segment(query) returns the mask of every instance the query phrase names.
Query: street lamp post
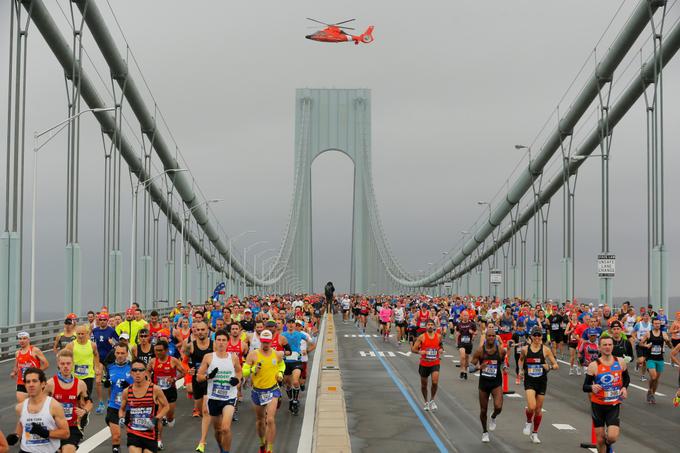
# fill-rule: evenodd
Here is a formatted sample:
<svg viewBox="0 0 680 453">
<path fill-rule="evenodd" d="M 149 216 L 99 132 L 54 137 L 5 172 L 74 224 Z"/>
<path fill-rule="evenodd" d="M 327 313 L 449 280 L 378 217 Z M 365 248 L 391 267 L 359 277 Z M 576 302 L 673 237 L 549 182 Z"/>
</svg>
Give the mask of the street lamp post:
<svg viewBox="0 0 680 453">
<path fill-rule="evenodd" d="M 182 262 L 180 268 L 180 298 L 186 303 L 187 298 L 184 292 L 184 268 L 186 264 L 184 243 L 185 243 L 184 231 L 185 227 L 185 218 L 187 214 L 191 214 L 195 210 L 202 207 L 213 203 L 217 203 L 223 201 L 223 199 L 211 199 L 200 203 L 188 210 L 183 210 L 183 214 L 181 220 L 181 235 L 180 254 Z"/>
<path fill-rule="evenodd" d="M 94 108 L 83 110 L 74 115 L 43 131 L 34 133 L 34 144 L 33 153 L 34 157 L 33 172 L 32 217 L 31 240 L 31 271 L 29 316 L 30 322 L 35 322 L 35 268 L 36 260 L 35 256 L 36 244 L 36 222 L 37 190 L 37 183 L 38 151 L 48 143 L 69 123 L 83 114 L 90 112 L 95 113 L 106 112 L 115 110 L 115 106 L 106 108 Z M 38 139 L 46 134 L 50 134 L 47 140 L 38 146 Z"/>
<path fill-rule="evenodd" d="M 229 262 L 229 275 L 228 277 L 229 285 L 228 291 L 231 296 L 233 290 L 233 282 L 232 253 L 232 242 L 234 242 L 241 237 L 247 234 L 253 233 L 257 232 L 254 230 L 248 230 L 239 234 L 232 238 L 230 237 L 228 240 Z M 245 272 L 245 266 L 244 269 Z"/>
</svg>

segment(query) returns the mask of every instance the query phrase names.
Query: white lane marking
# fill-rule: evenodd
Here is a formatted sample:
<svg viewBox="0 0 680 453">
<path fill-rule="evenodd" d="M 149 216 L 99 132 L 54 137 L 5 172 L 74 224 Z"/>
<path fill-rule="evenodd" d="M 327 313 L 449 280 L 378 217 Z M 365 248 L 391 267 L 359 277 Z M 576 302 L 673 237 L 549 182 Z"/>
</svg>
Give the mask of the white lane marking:
<svg viewBox="0 0 680 453">
<path fill-rule="evenodd" d="M 76 449 L 77 453 L 89 453 L 111 437 L 110 429 L 107 425 L 106 427 L 97 432 L 91 436 L 81 443 L 77 450 Z M 176 381 L 175 385 L 179 390 L 184 384 L 184 377 Z"/>
<path fill-rule="evenodd" d="M 397 351 L 397 353 L 407 357 L 409 357 L 412 353 L 411 351 L 405 352 Z"/>
<path fill-rule="evenodd" d="M 504 395 L 505 397 L 514 398 L 523 398 L 521 394 L 517 393 L 512 393 L 514 394 L 508 394 Z"/>
<path fill-rule="evenodd" d="M 452 355 L 445 355 L 442 357 L 447 358 L 451 358 L 454 356 Z"/>
<path fill-rule="evenodd" d="M 299 453 L 311 453 L 314 427 L 314 421 L 316 417 L 317 391 L 320 368 L 321 353 L 314 354 L 310 376 L 307 386 L 307 395 L 305 402 L 303 420 L 300 435 L 300 439 L 297 451 Z M 324 318 L 320 327 L 319 337 L 317 344 L 324 344 L 325 328 L 328 314 Z"/>
<path fill-rule="evenodd" d="M 568 424 L 553 424 L 554 427 L 559 430 L 576 430 L 574 427 Z"/>
</svg>

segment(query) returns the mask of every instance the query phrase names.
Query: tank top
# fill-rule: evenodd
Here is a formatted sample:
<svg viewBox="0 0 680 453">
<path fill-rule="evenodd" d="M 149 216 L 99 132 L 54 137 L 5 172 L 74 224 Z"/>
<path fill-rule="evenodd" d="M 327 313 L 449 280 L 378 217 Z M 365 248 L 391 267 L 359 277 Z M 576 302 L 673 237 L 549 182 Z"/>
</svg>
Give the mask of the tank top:
<svg viewBox="0 0 680 453">
<path fill-rule="evenodd" d="M 213 342 L 211 339 L 209 342 L 208 348 L 204 350 L 199 348 L 196 341 L 194 339 L 192 351 L 190 355 L 190 362 L 194 368 L 198 369 L 202 361 L 204 356 L 209 353 L 213 352 Z"/>
<path fill-rule="evenodd" d="M 76 340 L 77 337 L 75 333 L 71 333 L 73 334 L 66 336 L 65 332 L 61 332 L 58 339 L 57 344 L 57 349 L 63 349 L 64 346 Z"/>
<path fill-rule="evenodd" d="M 257 360 L 254 366 L 260 363 L 260 369 L 256 374 L 252 374 L 252 384 L 254 389 L 269 389 L 278 385 L 277 384 L 276 375 L 278 371 L 278 358 L 275 350 L 271 349 L 269 355 L 263 354 L 261 350 L 257 350 Z"/>
<path fill-rule="evenodd" d="M 236 354 L 238 357 L 240 362 L 243 363 L 243 355 L 242 342 L 240 338 L 236 344 L 232 344 L 232 342 L 231 338 L 229 338 L 226 350 L 227 352 Z M 213 356 L 213 361 L 215 358 L 215 356 Z"/>
<path fill-rule="evenodd" d="M 663 361 L 664 357 L 664 341 L 663 334 L 660 332 L 658 336 L 654 335 L 653 331 L 649 331 L 649 338 L 647 342 L 652 345 L 648 357 L 649 360 Z"/>
<path fill-rule="evenodd" d="M 176 378 L 176 369 L 172 365 L 172 359 L 169 355 L 163 363 L 157 358 L 156 358 L 153 369 L 153 380 L 154 384 L 158 385 L 162 390 L 167 390 L 172 387 L 171 380 Z"/>
<path fill-rule="evenodd" d="M 153 346 L 149 345 L 149 349 L 148 352 L 144 352 L 141 344 L 137 344 L 137 358 L 141 360 L 148 366 L 151 360 L 155 355 L 154 351 Z"/>
<path fill-rule="evenodd" d="M 237 398 L 238 394 L 238 390 L 237 386 L 232 386 L 229 381 L 235 375 L 235 371 L 231 352 L 227 352 L 226 357 L 220 358 L 214 352 L 209 365 L 206 374 L 210 374 L 215 369 L 219 369 L 214 378 L 208 380 L 208 387 L 207 392 L 208 398 L 212 400 L 227 401 Z"/>
<path fill-rule="evenodd" d="M 277 334 L 272 340 L 271 344 L 271 348 L 274 350 L 283 352 L 284 348 L 280 341 L 280 334 Z"/>
<path fill-rule="evenodd" d="M 486 345 L 482 346 L 482 352 L 480 360 L 480 363 L 486 364 L 486 367 L 480 371 L 480 375 L 479 379 L 480 385 L 484 384 L 485 386 L 490 384 L 497 385 L 501 385 L 502 381 L 500 352 L 497 346 L 494 346 L 494 350 L 493 354 L 487 354 Z"/>
<path fill-rule="evenodd" d="M 527 348 L 527 352 L 523 366 L 525 373 L 527 379 L 541 379 L 548 376 L 545 375 L 545 370 L 543 366 L 546 363 L 543 351 L 543 346 L 542 344 L 538 352 L 534 352 L 531 348 L 530 344 Z"/>
<path fill-rule="evenodd" d="M 20 349 L 16 356 L 16 361 L 17 371 L 16 382 L 19 386 L 24 384 L 24 374 L 26 370 L 31 367 L 40 368 L 40 362 L 37 356 L 34 355 L 33 350 L 33 346 L 30 346 L 27 352 L 23 353 Z"/>
<path fill-rule="evenodd" d="M 441 338 L 439 334 L 435 333 L 432 339 L 426 332 L 423 336 L 423 340 L 420 346 L 420 352 L 425 351 L 427 354 L 420 356 L 420 366 L 435 366 L 440 364 L 439 350 L 441 346 Z"/>
<path fill-rule="evenodd" d="M 249 344 L 249 352 L 250 352 L 254 350 L 259 349 L 261 344 L 259 336 L 255 331 L 251 336 Z"/>
<path fill-rule="evenodd" d="M 81 345 L 78 341 L 73 341 L 74 369 L 74 374 L 77 378 L 81 379 L 94 378 L 95 374 L 94 365 L 94 354 L 90 340 L 88 340 L 85 345 Z"/>
<path fill-rule="evenodd" d="M 46 397 L 41 410 L 37 413 L 29 413 L 28 407 L 29 399 L 24 400 L 22 404 L 22 409 L 20 419 L 24 431 L 21 437 L 21 450 L 33 453 L 55 453 L 60 447 L 60 439 L 45 439 L 41 437 L 32 435 L 25 430 L 28 425 L 33 423 L 42 425 L 49 430 L 53 430 L 57 428 L 56 423 L 50 412 L 51 397 Z"/>
<path fill-rule="evenodd" d="M 153 421 L 156 410 L 156 406 L 153 399 L 153 384 L 147 382 L 147 388 L 142 397 L 135 397 L 132 384 L 127 389 L 127 412 L 129 416 L 127 423 L 127 430 L 128 434 L 132 434 L 149 439 L 156 440 L 156 427 Z"/>
<path fill-rule="evenodd" d="M 506 317 L 505 315 L 501 318 L 500 323 L 500 332 L 504 334 L 508 334 L 511 333 L 514 321 L 514 319 L 512 316 Z"/>
<path fill-rule="evenodd" d="M 597 358 L 597 373 L 594 382 L 602 387 L 602 391 L 595 393 L 591 393 L 590 400 L 594 403 L 604 405 L 617 405 L 620 401 L 620 394 L 623 382 L 622 377 L 622 369 L 617 359 L 610 365 L 605 365 Z"/>
<path fill-rule="evenodd" d="M 61 403 L 64 411 L 65 417 L 68 423 L 69 427 L 77 426 L 78 423 L 76 409 L 78 401 L 78 386 L 79 380 L 75 376 L 71 387 L 67 389 L 61 386 L 60 382 L 57 376 L 53 376 L 54 385 L 53 398 L 57 401 Z"/>
<path fill-rule="evenodd" d="M 427 321 L 430 317 L 430 312 L 426 311 L 424 315 L 423 314 L 422 310 L 419 310 L 417 314 L 417 326 L 418 330 L 422 330 L 426 329 Z"/>
<path fill-rule="evenodd" d="M 457 326 L 458 333 L 459 331 L 458 343 L 463 344 L 470 344 L 472 340 L 472 332 L 475 326 L 474 322 L 470 320 L 464 322 L 459 320 Z"/>
</svg>

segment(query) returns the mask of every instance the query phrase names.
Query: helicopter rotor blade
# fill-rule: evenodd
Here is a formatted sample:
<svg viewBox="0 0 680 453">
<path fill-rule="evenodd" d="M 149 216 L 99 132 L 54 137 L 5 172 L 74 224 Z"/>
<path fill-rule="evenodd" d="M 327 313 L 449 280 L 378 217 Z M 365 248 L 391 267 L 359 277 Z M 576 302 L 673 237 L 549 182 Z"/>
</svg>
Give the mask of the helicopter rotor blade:
<svg viewBox="0 0 680 453">
<path fill-rule="evenodd" d="M 319 23 L 320 24 L 327 25 L 325 26 L 329 26 L 332 24 L 328 24 L 324 22 L 314 19 L 310 18 L 307 18 L 308 20 Z"/>
<path fill-rule="evenodd" d="M 338 25 L 350 22 L 355 20 L 357 19 L 350 19 L 348 20 L 343 21 L 339 22 L 338 22 L 332 25 Z"/>
<path fill-rule="evenodd" d="M 348 30 L 355 30 L 354 28 L 341 26 L 334 25 L 336 28 Z"/>
</svg>

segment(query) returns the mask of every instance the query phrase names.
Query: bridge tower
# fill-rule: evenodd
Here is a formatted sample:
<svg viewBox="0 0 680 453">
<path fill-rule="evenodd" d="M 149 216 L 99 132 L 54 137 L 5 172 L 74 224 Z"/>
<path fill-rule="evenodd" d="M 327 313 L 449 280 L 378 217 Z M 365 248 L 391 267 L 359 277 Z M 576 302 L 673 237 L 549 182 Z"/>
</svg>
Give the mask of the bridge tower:
<svg viewBox="0 0 680 453">
<path fill-rule="evenodd" d="M 295 229 L 292 265 L 299 276 L 302 288 L 311 292 L 314 286 L 312 241 L 312 201 L 311 170 L 314 159 L 328 151 L 339 151 L 348 156 L 354 163 L 353 205 L 350 292 L 366 292 L 377 277 L 377 269 L 372 263 L 376 263 L 368 208 L 373 198 L 370 150 L 371 137 L 370 118 L 370 89 L 297 89 L 296 94 L 295 171 L 296 186 L 294 190 L 292 225 Z"/>
</svg>

